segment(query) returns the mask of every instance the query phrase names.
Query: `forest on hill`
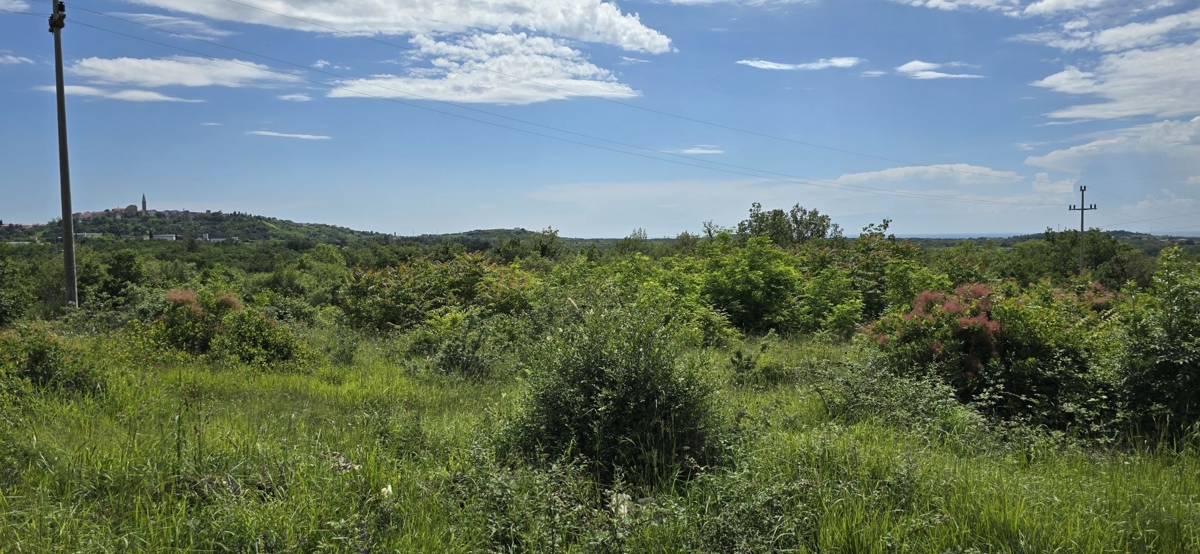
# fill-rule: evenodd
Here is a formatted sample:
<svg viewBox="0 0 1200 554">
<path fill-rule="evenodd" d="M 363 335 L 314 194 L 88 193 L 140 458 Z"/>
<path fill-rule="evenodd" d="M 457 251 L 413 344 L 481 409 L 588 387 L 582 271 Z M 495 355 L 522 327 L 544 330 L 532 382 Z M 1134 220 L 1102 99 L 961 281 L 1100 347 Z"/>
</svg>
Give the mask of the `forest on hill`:
<svg viewBox="0 0 1200 554">
<path fill-rule="evenodd" d="M 883 220 L 850 237 L 828 215 L 802 207 L 766 209 L 756 203 L 739 224 L 653 241 L 642 230 L 615 240 L 571 241 L 553 231 L 483 231 L 438 237 L 390 237 L 234 215 L 204 232 L 259 229 L 243 242 L 87 240 L 77 248 L 80 306 L 63 304 L 61 248 L 51 242 L 0 246 L 0 544 L 19 551 L 411 552 L 1200 552 L 1200 264 L 1192 244 L 1102 232 L 1053 232 L 1007 240 L 901 240 Z"/>
</svg>

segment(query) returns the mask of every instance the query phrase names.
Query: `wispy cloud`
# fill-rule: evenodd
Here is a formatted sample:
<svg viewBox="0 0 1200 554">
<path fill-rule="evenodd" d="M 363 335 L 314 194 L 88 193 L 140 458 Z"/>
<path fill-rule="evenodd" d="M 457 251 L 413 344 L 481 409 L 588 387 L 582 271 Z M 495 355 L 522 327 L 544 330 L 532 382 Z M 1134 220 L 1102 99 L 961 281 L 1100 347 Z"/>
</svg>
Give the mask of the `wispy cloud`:
<svg viewBox="0 0 1200 554">
<path fill-rule="evenodd" d="M 333 137 L 321 135 L 299 134 L 280 133 L 269 131 L 263 131 L 249 131 L 245 134 L 251 135 L 271 137 L 296 139 L 305 140 L 329 140 Z"/>
<path fill-rule="evenodd" d="M 770 70 L 805 71 L 829 69 L 830 68 L 850 68 L 867 61 L 856 57 L 836 57 L 834 58 L 821 59 L 814 62 L 795 64 L 773 62 L 759 59 L 740 60 L 734 63 L 753 67 L 759 69 Z"/>
<path fill-rule="evenodd" d="M 714 155 L 723 154 L 726 152 L 717 145 L 698 145 L 688 148 L 663 151 L 666 153 L 692 155 Z"/>
<path fill-rule="evenodd" d="M 938 70 L 948 67 L 965 67 L 969 65 L 962 62 L 936 63 L 927 62 L 915 60 L 895 68 L 898 74 L 914 79 L 922 80 L 945 79 L 971 79 L 982 78 L 983 75 L 955 73 L 948 73 Z"/>
<path fill-rule="evenodd" d="M 24 11 L 30 9 L 30 5 L 22 0 L 0 0 L 0 9 L 14 11 Z"/>
<path fill-rule="evenodd" d="M 888 72 L 883 71 L 871 70 L 873 71 L 864 71 L 862 74 L 863 77 L 869 77 L 869 78 L 885 76 Z"/>
<path fill-rule="evenodd" d="M 1185 183 L 1191 185 L 1200 185 L 1200 175 L 1196 175 L 1186 179 Z"/>
<path fill-rule="evenodd" d="M 158 14 L 140 13 L 112 13 L 111 15 L 136 22 L 144 25 L 175 33 L 206 39 L 217 39 L 235 35 L 234 32 L 216 28 L 202 21 L 194 20 L 182 17 Z"/>
<path fill-rule="evenodd" d="M 10 55 L 0 55 L 0 65 L 34 64 L 35 62 L 29 58 Z"/>
<path fill-rule="evenodd" d="M 201 123 L 202 126 L 223 126 L 223 124 L 222 123 L 210 122 L 204 122 L 206 123 Z"/>
<path fill-rule="evenodd" d="M 643 59 L 623 56 L 622 55 L 620 65 L 632 65 L 639 64 L 650 63 L 650 60 Z"/>
<path fill-rule="evenodd" d="M 296 93 L 294 94 L 281 95 L 276 98 L 282 100 L 294 102 L 308 102 L 313 99 L 308 94 L 300 93 Z"/>
<path fill-rule="evenodd" d="M 234 59 L 216 59 L 182 56 L 164 58 L 85 58 L 70 65 L 68 71 L 93 83 L 104 84 L 122 84 L 153 88 L 171 86 L 197 87 L 216 86 L 237 88 L 255 86 L 271 86 L 299 81 L 297 77 L 275 72 L 265 65 Z"/>
<path fill-rule="evenodd" d="M 67 95 L 134 102 L 167 102 L 190 103 L 200 103 L 204 100 L 173 97 L 154 91 L 130 89 L 118 90 L 112 90 L 89 86 L 73 85 L 67 85 L 64 89 Z M 57 87 L 51 86 L 36 87 L 36 91 L 55 92 Z"/>
</svg>

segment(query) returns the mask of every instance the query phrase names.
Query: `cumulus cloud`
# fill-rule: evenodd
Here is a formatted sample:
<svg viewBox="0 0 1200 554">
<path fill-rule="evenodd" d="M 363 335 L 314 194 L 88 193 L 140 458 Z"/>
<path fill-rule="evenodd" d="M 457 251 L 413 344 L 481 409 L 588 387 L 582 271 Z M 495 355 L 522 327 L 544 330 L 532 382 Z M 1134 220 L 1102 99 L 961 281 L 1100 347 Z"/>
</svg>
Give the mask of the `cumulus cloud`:
<svg viewBox="0 0 1200 554">
<path fill-rule="evenodd" d="M 567 98 L 583 95 L 610 98 L 634 98 L 640 94 L 618 80 L 610 71 L 594 66 L 583 54 L 563 40 L 519 34 L 484 34 L 460 37 L 451 41 L 440 41 L 423 34 L 410 40 L 416 48 L 411 55 L 414 61 L 428 62 L 428 67 L 414 67 L 404 75 L 377 75 L 364 79 L 342 81 L 328 96 L 335 98 L 373 97 L 417 99 L 415 95 L 428 99 L 469 103 L 524 104 Z"/>
<path fill-rule="evenodd" d="M 845 174 L 836 179 L 838 183 L 855 185 L 871 183 L 923 181 L 940 180 L 962 185 L 998 185 L 1009 184 L 1021 181 L 1023 177 L 1018 173 L 1007 171 L 999 171 L 991 168 L 966 164 L 937 164 L 939 165 L 899 167 L 878 171 Z"/>
<path fill-rule="evenodd" d="M 235 59 L 228 60 L 181 56 L 154 59 L 136 58 L 88 58 L 72 63 L 68 71 L 93 83 L 132 85 L 153 88 L 171 86 L 199 87 L 214 86 L 233 87 L 268 86 L 299 81 L 297 77 L 271 72 L 268 66 Z"/>
<path fill-rule="evenodd" d="M 898 74 L 914 79 L 922 80 L 945 79 L 969 79 L 982 78 L 982 75 L 958 73 L 948 73 L 938 70 L 948 67 L 963 67 L 968 65 L 961 62 L 939 63 L 931 63 L 918 60 L 915 60 L 895 68 Z"/>
<path fill-rule="evenodd" d="M 30 5 L 26 2 L 22 0 L 0 0 L 0 9 L 14 11 L 25 11 L 30 9 Z"/>
<path fill-rule="evenodd" d="M 34 61 L 28 58 L 24 57 L 9 55 L 0 55 L 0 65 L 34 64 Z"/>
<path fill-rule="evenodd" d="M 169 96 L 153 91 L 131 89 L 113 90 L 89 86 L 67 85 L 64 89 L 66 95 L 136 102 L 165 102 L 196 103 L 203 102 L 203 100 L 181 98 Z M 56 86 L 42 86 L 35 89 L 47 92 L 56 92 Z"/>
<path fill-rule="evenodd" d="M 138 4 L 225 21 L 256 24 L 320 33 L 331 33 L 329 29 L 299 21 L 304 20 L 349 32 L 370 35 L 412 35 L 476 32 L 509 32 L 522 30 L 586 42 L 609 44 L 630 51 L 665 53 L 671 50 L 671 41 L 667 36 L 644 25 L 636 14 L 623 13 L 616 3 L 599 0 L 409 0 L 405 2 L 381 2 L 377 0 L 342 0 L 337 2 L 306 0 L 273 0 L 259 4 L 273 12 L 297 18 L 293 19 L 219 0 L 129 0 Z"/>
<path fill-rule="evenodd" d="M 1150 50 L 1138 49 L 1103 56 L 1094 68 L 1086 69 L 1073 66 L 1035 82 L 1031 85 L 1066 94 L 1096 96 L 1105 101 L 1072 106 L 1048 114 L 1051 118 L 1088 120 L 1109 119 L 1143 115 L 1170 117 L 1200 113 L 1200 104 L 1195 99 L 1200 97 L 1200 40 L 1191 44 L 1176 44 Z"/>
<path fill-rule="evenodd" d="M 249 131 L 245 134 L 252 135 L 270 137 L 295 139 L 315 141 L 316 140 L 329 140 L 333 137 L 323 135 L 297 134 L 281 133 L 269 131 L 261 131 Z"/>
<path fill-rule="evenodd" d="M 698 145 L 688 148 L 663 151 L 666 153 L 692 155 L 714 155 L 723 154 L 726 152 L 717 145 Z"/>
<path fill-rule="evenodd" d="M 331 65 L 329 61 L 321 59 L 313 63 L 311 67 L 318 69 L 323 69 Z"/>
<path fill-rule="evenodd" d="M 182 17 L 159 14 L 139 13 L 113 13 L 111 15 L 163 30 L 179 34 L 212 40 L 231 36 L 237 33 L 216 28 L 204 22 Z"/>
<path fill-rule="evenodd" d="M 741 60 L 734 63 L 761 69 L 770 70 L 787 70 L 791 71 L 802 70 L 821 70 L 831 68 L 850 68 L 862 63 L 867 60 L 855 57 L 836 57 L 832 58 L 821 59 L 814 62 L 797 64 L 779 63 L 759 59 Z"/>
<path fill-rule="evenodd" d="M 1185 183 L 1191 185 L 1200 185 L 1200 175 L 1190 177 L 1184 181 Z"/>
<path fill-rule="evenodd" d="M 281 95 L 276 98 L 287 101 L 296 102 L 307 102 L 313 100 L 308 94 L 302 93 L 296 93 L 294 94 Z"/>
</svg>

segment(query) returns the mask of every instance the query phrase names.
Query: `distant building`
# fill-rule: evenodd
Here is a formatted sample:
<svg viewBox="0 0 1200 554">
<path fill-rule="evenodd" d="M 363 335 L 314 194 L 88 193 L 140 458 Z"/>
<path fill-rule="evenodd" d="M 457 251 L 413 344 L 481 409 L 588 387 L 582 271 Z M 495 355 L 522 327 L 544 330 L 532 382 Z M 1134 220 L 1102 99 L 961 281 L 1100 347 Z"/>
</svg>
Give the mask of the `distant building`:
<svg viewBox="0 0 1200 554">
<path fill-rule="evenodd" d="M 104 236 L 103 233 L 90 233 L 78 232 L 74 234 L 76 238 L 89 238 L 87 239 L 96 238 L 100 238 Z"/>
<path fill-rule="evenodd" d="M 142 195 L 141 206 L 141 210 L 143 214 L 146 214 L 147 210 L 147 202 L 145 194 Z"/>
<path fill-rule="evenodd" d="M 153 240 L 160 240 L 173 241 L 177 240 L 177 235 L 171 234 L 156 234 L 149 237 Z"/>
</svg>

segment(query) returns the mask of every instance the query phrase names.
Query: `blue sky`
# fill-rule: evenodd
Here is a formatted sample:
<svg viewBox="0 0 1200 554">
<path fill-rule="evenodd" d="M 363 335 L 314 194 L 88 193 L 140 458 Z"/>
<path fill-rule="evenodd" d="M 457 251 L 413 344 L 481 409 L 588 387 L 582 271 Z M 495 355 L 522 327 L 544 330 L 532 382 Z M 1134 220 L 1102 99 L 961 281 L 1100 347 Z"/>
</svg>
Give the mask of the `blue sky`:
<svg viewBox="0 0 1200 554">
<path fill-rule="evenodd" d="M 698 230 L 704 220 L 733 226 L 754 201 L 785 209 L 796 203 L 828 213 L 850 230 L 887 217 L 901 234 L 1038 232 L 1048 227 L 1077 227 L 1078 185 L 1088 185 L 1089 225 L 1182 234 L 1200 231 L 1200 1 L 1155 0 L 83 0 L 69 3 L 65 40 L 75 212 L 127 205 L 147 194 L 152 208 L 238 211 L 401 234 L 511 227 L 553 227 L 570 236 L 623 236 L 638 227 L 657 237 Z M 0 75 L 0 221 L 41 223 L 59 214 L 51 39 L 44 18 L 8 12 L 48 13 L 48 0 L 0 0 Z"/>
</svg>

